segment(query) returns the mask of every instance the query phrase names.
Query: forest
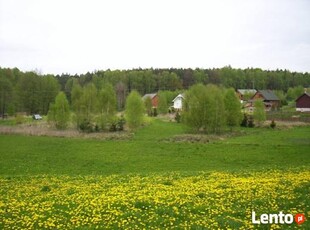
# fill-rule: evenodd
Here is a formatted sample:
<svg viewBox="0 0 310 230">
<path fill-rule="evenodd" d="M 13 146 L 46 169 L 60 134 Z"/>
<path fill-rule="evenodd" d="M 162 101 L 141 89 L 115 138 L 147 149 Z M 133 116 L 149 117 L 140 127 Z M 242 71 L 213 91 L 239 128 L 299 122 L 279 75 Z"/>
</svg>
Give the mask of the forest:
<svg viewBox="0 0 310 230">
<path fill-rule="evenodd" d="M 55 101 L 55 98 L 59 91 L 64 92 L 71 106 L 71 93 L 75 84 L 83 87 L 92 82 L 98 92 L 107 84 L 112 85 L 115 91 L 117 100 L 117 110 L 121 112 L 124 108 L 127 95 L 133 90 L 139 91 L 140 95 L 161 91 L 169 95 L 165 104 L 170 102 L 171 98 L 195 84 L 201 83 L 205 85 L 210 84 L 214 84 L 221 87 L 239 89 L 268 89 L 277 90 L 278 94 L 290 100 L 295 99 L 294 89 L 298 87 L 300 92 L 302 88 L 309 88 L 310 84 L 310 73 L 292 72 L 288 70 L 264 70 L 257 68 L 237 69 L 227 66 L 222 68 L 204 69 L 184 69 L 180 68 L 160 69 L 143 69 L 121 70 L 100 70 L 78 75 L 64 74 L 58 75 L 46 74 L 44 75 L 37 72 L 23 72 L 16 68 L 0 68 L 0 115 L 8 114 L 13 116 L 17 112 L 23 112 L 29 114 L 39 113 L 44 115 L 48 113 L 50 104 Z"/>
</svg>

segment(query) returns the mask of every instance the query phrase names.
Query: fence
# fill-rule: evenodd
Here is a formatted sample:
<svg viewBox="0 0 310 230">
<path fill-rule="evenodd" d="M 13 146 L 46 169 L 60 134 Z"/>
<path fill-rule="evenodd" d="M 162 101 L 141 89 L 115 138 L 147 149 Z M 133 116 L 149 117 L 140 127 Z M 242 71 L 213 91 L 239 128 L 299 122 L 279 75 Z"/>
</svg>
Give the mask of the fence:
<svg viewBox="0 0 310 230">
<path fill-rule="evenodd" d="M 295 122 L 293 121 L 300 122 L 305 122 L 310 123 L 310 113 L 305 113 L 289 111 L 283 111 L 279 110 L 281 111 L 270 111 L 266 113 L 267 120 L 273 120 L 288 121 Z"/>
</svg>

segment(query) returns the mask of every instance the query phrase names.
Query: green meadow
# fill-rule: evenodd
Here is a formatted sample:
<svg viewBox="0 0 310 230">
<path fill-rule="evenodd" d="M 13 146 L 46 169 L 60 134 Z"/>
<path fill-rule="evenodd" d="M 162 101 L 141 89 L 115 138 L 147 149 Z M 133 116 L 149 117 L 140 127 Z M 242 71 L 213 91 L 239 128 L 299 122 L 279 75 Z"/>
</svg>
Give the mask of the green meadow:
<svg viewBox="0 0 310 230">
<path fill-rule="evenodd" d="M 184 128 L 179 124 L 154 120 L 149 126 L 142 128 L 135 132 L 132 138 L 128 140 L 115 140 L 107 141 L 71 138 L 45 137 L 14 135 L 0 135 L 0 174 L 4 176 L 21 175 L 55 174 L 76 175 L 86 175 L 91 174 L 106 175 L 122 173 L 145 173 L 178 171 L 188 173 L 202 171 L 226 171 L 230 172 L 247 170 L 252 171 L 272 169 L 309 168 L 310 164 L 310 127 L 296 127 L 288 129 L 274 130 L 266 128 L 244 129 L 234 135 L 216 139 L 211 137 L 209 142 L 201 143 L 193 141 L 176 141 L 170 137 L 184 134 Z"/>
<path fill-rule="evenodd" d="M 309 196 L 310 170 L 310 126 L 271 129 L 267 128 L 239 128 L 231 133 L 220 136 L 204 135 L 188 135 L 181 124 L 154 119 L 146 126 L 139 129 L 132 134 L 130 139 L 122 140 L 110 140 L 14 135 L 0 135 L 0 228 L 9 229 L 35 229 L 39 228 L 56 229 L 117 229 L 154 229 L 163 228 L 186 229 L 256 229 L 297 228 L 296 222 L 291 225 L 252 225 L 251 220 L 251 210 L 255 210 L 257 214 L 283 212 L 292 214 L 303 213 L 308 219 L 310 212 Z M 301 229 L 309 227 L 309 221 L 301 225 Z"/>
</svg>

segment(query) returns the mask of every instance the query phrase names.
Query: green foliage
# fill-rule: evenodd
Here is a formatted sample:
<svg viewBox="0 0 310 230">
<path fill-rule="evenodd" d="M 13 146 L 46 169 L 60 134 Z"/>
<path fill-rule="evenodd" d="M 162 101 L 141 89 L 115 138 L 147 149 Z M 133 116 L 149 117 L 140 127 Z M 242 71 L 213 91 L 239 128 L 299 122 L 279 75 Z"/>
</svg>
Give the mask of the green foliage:
<svg viewBox="0 0 310 230">
<path fill-rule="evenodd" d="M 19 107 L 21 107 L 21 110 L 26 112 L 30 114 L 38 113 L 40 109 L 40 96 L 38 92 L 40 92 L 40 78 L 36 73 L 32 72 L 26 72 L 22 78 L 20 78 L 17 84 L 17 89 L 19 100 Z"/>
<path fill-rule="evenodd" d="M 17 114 L 15 118 L 15 123 L 18 124 L 22 124 L 26 122 L 24 121 L 26 121 L 24 116 L 20 114 Z"/>
<path fill-rule="evenodd" d="M 80 100 L 81 100 L 81 104 L 82 110 L 87 120 L 91 120 L 92 115 L 97 112 L 99 107 L 98 106 L 99 103 L 98 98 L 97 89 L 93 83 L 88 83 L 83 89 L 83 93 Z"/>
<path fill-rule="evenodd" d="M 47 75 L 40 78 L 40 87 L 39 92 L 37 95 L 37 96 L 39 99 L 39 104 L 40 108 L 39 109 L 40 113 L 44 114 L 48 114 L 47 113 L 49 109 L 49 105 L 53 102 L 54 102 L 55 98 L 57 95 L 60 89 L 60 87 L 56 79 L 56 78 L 51 75 Z"/>
<path fill-rule="evenodd" d="M 248 121 L 248 127 L 250 128 L 254 128 L 255 127 L 254 120 L 253 116 L 249 116 Z"/>
<path fill-rule="evenodd" d="M 280 105 L 283 106 L 288 104 L 287 99 L 286 101 L 286 96 L 282 90 L 276 90 L 274 91 L 276 95 L 280 100 Z"/>
<path fill-rule="evenodd" d="M 72 100 L 73 106 L 75 113 L 75 118 L 78 129 L 79 128 L 83 131 L 80 127 L 89 127 L 88 123 L 89 124 L 91 124 L 95 123 L 94 118 L 95 120 L 95 114 L 98 112 L 99 104 L 97 92 L 97 89 L 93 83 L 90 83 L 83 87 L 83 89 L 81 93 L 81 88 L 78 86 L 74 86 L 72 90 L 73 94 L 72 95 Z"/>
<path fill-rule="evenodd" d="M 152 110 L 152 116 L 157 117 L 158 115 L 157 109 L 155 106 Z"/>
<path fill-rule="evenodd" d="M 175 115 L 175 119 L 177 123 L 180 123 L 181 121 L 181 116 L 179 111 L 177 111 Z"/>
<path fill-rule="evenodd" d="M 226 91 L 224 100 L 225 106 L 226 117 L 227 125 L 231 127 L 239 126 L 240 123 L 242 118 L 241 107 L 241 105 L 238 97 L 236 94 L 234 89 L 231 88 Z"/>
<path fill-rule="evenodd" d="M 78 84 L 74 84 L 71 91 L 71 106 L 73 110 L 75 113 L 74 119 L 76 123 L 76 126 L 79 128 L 84 119 L 84 115 L 83 113 L 81 99 L 83 94 L 83 90 L 81 86 Z"/>
<path fill-rule="evenodd" d="M 247 127 L 248 125 L 248 117 L 246 113 L 244 113 L 243 116 L 243 118 L 240 125 L 243 127 Z"/>
<path fill-rule="evenodd" d="M 253 117 L 256 122 L 260 127 L 262 124 L 266 119 L 266 115 L 265 108 L 264 104 L 262 100 L 256 100 L 254 103 L 254 110 Z"/>
<path fill-rule="evenodd" d="M 142 125 L 143 121 L 144 114 L 145 110 L 143 101 L 140 95 L 137 91 L 136 92 L 135 90 L 131 92 L 127 98 L 126 102 L 125 113 L 126 120 L 128 125 L 130 129 L 134 129 L 137 128 Z"/>
<path fill-rule="evenodd" d="M 95 125 L 85 118 L 84 119 L 84 120 L 80 122 L 79 127 L 78 126 L 79 130 L 81 130 L 83 132 L 90 133 L 96 131 L 97 131 L 98 128 L 95 126 L 97 125 Z"/>
<path fill-rule="evenodd" d="M 304 87 L 302 86 L 299 86 L 295 87 L 290 87 L 287 92 L 287 98 L 290 102 L 291 101 L 295 100 L 304 93 Z"/>
<path fill-rule="evenodd" d="M 184 109 L 182 118 L 185 124 L 189 127 L 197 131 L 201 131 L 209 133 L 220 133 L 222 130 L 226 122 L 225 115 L 225 110 L 224 99 L 223 95 L 221 91 L 217 86 L 213 85 L 209 85 L 205 86 L 201 84 L 198 84 L 191 87 L 185 95 L 184 105 Z"/>
<path fill-rule="evenodd" d="M 55 100 L 55 104 L 52 104 L 50 107 L 48 114 L 48 121 L 54 124 L 57 129 L 63 129 L 67 128 L 68 124 L 70 120 L 70 110 L 68 101 L 65 94 L 63 92 L 59 92 Z"/>
<path fill-rule="evenodd" d="M 272 120 L 270 124 L 270 126 L 273 130 L 276 126 L 275 120 Z"/>
<path fill-rule="evenodd" d="M 153 108 L 152 103 L 152 101 L 150 97 L 146 97 L 144 100 L 144 105 L 146 109 L 146 114 L 147 112 L 148 116 L 152 116 L 152 106 Z"/>
<path fill-rule="evenodd" d="M 172 100 L 171 95 L 175 96 L 179 93 L 165 90 L 177 90 L 186 89 L 196 83 L 210 84 L 209 83 L 231 87 L 245 89 L 250 88 L 279 90 L 278 96 L 280 97 L 282 105 L 286 105 L 286 101 L 293 101 L 304 92 L 304 87 L 310 86 L 310 73 L 302 73 L 292 72 L 285 70 L 265 71 L 257 68 L 235 69 L 230 66 L 221 68 L 205 69 L 147 69 L 94 71 L 96 72 L 75 75 L 63 74 L 55 76 L 51 75 L 44 75 L 34 72 L 21 72 L 16 68 L 12 69 L 8 68 L 0 68 L 0 114 L 5 113 L 12 115 L 18 112 L 25 112 L 29 114 L 39 113 L 43 115 L 47 113 L 50 103 L 54 101 L 56 96 L 60 89 L 65 92 L 74 112 L 77 125 L 86 117 L 93 122 L 99 114 L 99 111 L 89 113 L 89 108 L 80 100 L 71 100 L 78 97 L 73 89 L 77 84 L 87 89 L 87 85 L 92 84 L 100 92 L 104 84 L 111 84 L 116 91 L 117 101 L 117 108 L 120 112 L 124 109 L 127 92 L 136 89 L 140 94 L 150 93 L 160 90 L 166 92 L 166 105 L 160 106 L 160 113 L 166 113 Z M 287 92 L 287 97 L 285 101 L 285 96 L 283 92 Z M 94 103 L 87 103 L 91 105 Z"/>
<path fill-rule="evenodd" d="M 99 108 L 100 114 L 99 121 L 100 127 L 103 131 L 107 128 L 108 124 L 112 122 L 116 112 L 116 108 L 117 104 L 116 94 L 111 84 L 105 84 L 101 90 L 100 91 L 98 96 L 99 102 Z"/>
<path fill-rule="evenodd" d="M 13 88 L 12 84 L 9 79 L 1 75 L 0 76 L 0 117 L 5 114 L 9 112 L 9 110 L 10 106 L 14 106 L 13 101 Z"/>
<path fill-rule="evenodd" d="M 109 131 L 111 132 L 122 131 L 124 130 L 125 120 L 123 116 L 119 117 L 116 117 L 111 121 Z"/>
<path fill-rule="evenodd" d="M 162 114 L 166 114 L 168 113 L 168 109 L 169 105 L 168 104 L 168 100 L 167 95 L 165 91 L 159 91 L 158 94 L 158 113 Z"/>
</svg>

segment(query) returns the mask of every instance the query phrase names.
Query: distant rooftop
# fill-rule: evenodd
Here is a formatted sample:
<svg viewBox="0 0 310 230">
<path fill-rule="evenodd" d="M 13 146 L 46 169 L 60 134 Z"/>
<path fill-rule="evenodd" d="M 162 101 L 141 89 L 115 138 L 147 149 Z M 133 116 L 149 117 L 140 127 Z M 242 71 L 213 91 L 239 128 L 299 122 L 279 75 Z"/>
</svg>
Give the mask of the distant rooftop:
<svg viewBox="0 0 310 230">
<path fill-rule="evenodd" d="M 237 90 L 241 95 L 248 94 L 255 94 L 257 91 L 254 89 L 237 89 Z"/>
<path fill-rule="evenodd" d="M 158 93 L 153 93 L 151 94 L 145 94 L 142 98 L 143 100 L 147 98 L 148 97 L 152 98 L 151 99 L 155 97 L 157 94 Z"/>
<path fill-rule="evenodd" d="M 266 100 L 276 101 L 280 99 L 274 94 L 275 93 L 271 90 L 258 90 L 259 93 L 262 94 L 262 95 L 265 99 Z"/>
</svg>

